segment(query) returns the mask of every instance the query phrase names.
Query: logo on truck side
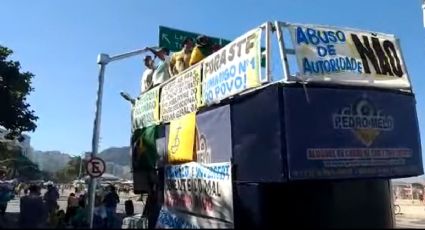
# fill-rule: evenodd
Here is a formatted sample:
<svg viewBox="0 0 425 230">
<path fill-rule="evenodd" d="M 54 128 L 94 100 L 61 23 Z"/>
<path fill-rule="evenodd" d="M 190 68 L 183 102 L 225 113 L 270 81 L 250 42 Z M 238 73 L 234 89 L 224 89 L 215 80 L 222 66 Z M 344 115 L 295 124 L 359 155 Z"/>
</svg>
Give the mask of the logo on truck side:
<svg viewBox="0 0 425 230">
<path fill-rule="evenodd" d="M 375 139 L 379 136 L 381 132 L 385 131 L 389 131 L 393 130 L 394 125 L 394 121 L 392 116 L 386 115 L 382 110 L 378 110 L 373 104 L 370 100 L 363 98 L 355 103 L 341 109 L 337 113 L 333 115 L 333 125 L 334 129 L 351 130 L 354 134 L 358 140 L 368 147 L 373 143 Z"/>
</svg>

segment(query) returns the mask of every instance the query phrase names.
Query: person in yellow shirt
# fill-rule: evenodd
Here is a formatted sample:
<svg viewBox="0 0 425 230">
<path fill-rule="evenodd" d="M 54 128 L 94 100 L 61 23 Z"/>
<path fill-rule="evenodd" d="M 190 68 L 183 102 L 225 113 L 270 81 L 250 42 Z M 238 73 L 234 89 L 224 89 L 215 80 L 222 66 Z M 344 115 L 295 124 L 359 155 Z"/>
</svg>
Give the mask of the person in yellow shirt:
<svg viewBox="0 0 425 230">
<path fill-rule="evenodd" d="M 208 37 L 207 37 L 203 35 L 199 35 L 196 40 L 196 44 L 192 52 L 189 64 L 190 66 L 194 65 L 199 62 L 212 53 L 212 47 L 209 41 Z"/>
<path fill-rule="evenodd" d="M 191 38 L 187 38 L 183 40 L 182 45 L 182 50 L 173 54 L 171 58 L 169 68 L 170 66 L 170 72 L 173 76 L 177 75 L 182 72 L 189 67 L 189 62 L 190 60 L 193 47 L 193 41 Z"/>
</svg>

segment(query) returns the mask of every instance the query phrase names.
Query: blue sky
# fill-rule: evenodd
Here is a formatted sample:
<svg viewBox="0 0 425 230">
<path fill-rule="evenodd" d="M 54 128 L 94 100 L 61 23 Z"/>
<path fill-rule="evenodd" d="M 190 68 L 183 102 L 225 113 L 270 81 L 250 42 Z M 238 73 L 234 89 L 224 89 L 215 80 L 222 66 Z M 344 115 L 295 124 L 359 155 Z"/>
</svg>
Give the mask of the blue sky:
<svg viewBox="0 0 425 230">
<path fill-rule="evenodd" d="M 0 36 L 0 43 L 14 50 L 13 58 L 20 61 L 24 69 L 32 72 L 36 75 L 33 84 L 36 90 L 29 99 L 39 118 L 37 130 L 31 134 L 33 147 L 38 150 L 58 150 L 75 155 L 90 150 L 95 106 L 98 67 L 96 63 L 97 54 L 101 52 L 115 54 L 158 44 L 158 26 L 162 25 L 229 39 L 233 39 L 265 21 L 282 21 L 343 26 L 395 34 L 400 38 L 405 60 L 416 95 L 417 107 L 421 131 L 425 130 L 425 81 L 423 72 L 425 56 L 425 29 L 422 22 L 421 0 L 374 0 L 340 1 L 334 0 L 322 1 L 308 0 L 287 1 L 283 0 L 269 1 L 254 1 L 250 0 L 238 1 L 219 0 L 213 1 L 167 1 L 105 0 L 39 1 L 3 0 L 1 4 L 2 11 L 0 18 L 2 25 Z M 136 57 L 117 63 L 110 64 L 107 69 L 101 132 L 101 149 L 113 146 L 129 145 L 130 129 L 130 107 L 118 95 L 122 89 L 134 95 L 138 93 L 140 76 L 143 70 L 140 57 Z"/>
</svg>

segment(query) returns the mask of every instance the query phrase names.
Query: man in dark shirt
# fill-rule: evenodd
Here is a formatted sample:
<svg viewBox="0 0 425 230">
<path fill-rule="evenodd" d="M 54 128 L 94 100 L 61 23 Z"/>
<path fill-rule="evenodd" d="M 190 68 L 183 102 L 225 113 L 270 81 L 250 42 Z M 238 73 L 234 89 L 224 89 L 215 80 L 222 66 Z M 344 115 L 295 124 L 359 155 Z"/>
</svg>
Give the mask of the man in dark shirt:
<svg viewBox="0 0 425 230">
<path fill-rule="evenodd" d="M 113 228 L 114 226 L 114 222 L 116 211 L 117 205 L 120 201 L 119 197 L 114 186 L 111 185 L 109 189 L 111 190 L 108 192 L 104 198 L 103 202 L 106 209 L 107 215 L 107 227 L 109 228 Z"/>
<path fill-rule="evenodd" d="M 19 221 L 20 227 L 25 229 L 30 228 L 43 228 L 46 223 L 47 217 L 47 211 L 43 202 L 43 200 L 40 194 L 40 188 L 34 184 L 29 187 L 29 195 L 20 198 L 20 212 Z"/>
</svg>

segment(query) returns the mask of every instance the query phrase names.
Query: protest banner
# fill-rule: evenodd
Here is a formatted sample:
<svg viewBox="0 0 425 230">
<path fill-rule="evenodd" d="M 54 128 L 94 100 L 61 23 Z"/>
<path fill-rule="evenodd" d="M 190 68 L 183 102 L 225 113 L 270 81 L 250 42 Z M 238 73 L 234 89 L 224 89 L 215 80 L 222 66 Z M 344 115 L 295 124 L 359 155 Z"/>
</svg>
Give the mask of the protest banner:
<svg viewBox="0 0 425 230">
<path fill-rule="evenodd" d="M 156 225 L 156 228 L 163 229 L 199 229 L 200 227 L 193 224 L 188 221 L 187 218 L 184 218 L 185 215 L 183 214 L 182 213 L 183 217 L 182 216 L 169 211 L 166 207 L 162 207 L 160 211 Z"/>
<path fill-rule="evenodd" d="M 291 24 L 286 24 L 290 32 L 295 50 L 299 72 L 299 79 L 311 81 L 324 81 L 332 83 L 339 83 L 382 86 L 393 88 L 410 88 L 410 84 L 400 48 L 397 39 L 392 35 L 349 29 L 345 29 L 323 26 Z"/>
<path fill-rule="evenodd" d="M 185 164 L 169 166 L 165 167 L 165 172 L 164 205 L 168 208 L 203 217 L 216 219 L 222 222 L 233 223 L 233 202 L 232 189 L 231 166 L 230 162 L 206 164 L 200 164 L 196 162 L 191 162 Z"/>
<path fill-rule="evenodd" d="M 192 112 L 170 122 L 168 140 L 168 163 L 181 163 L 185 162 L 192 161 L 194 157 L 195 134 L 196 118 L 196 112 Z"/>
<path fill-rule="evenodd" d="M 225 229 L 234 228 L 233 223 L 224 222 L 217 220 L 209 218 L 205 218 L 198 216 L 185 213 L 165 207 L 163 206 L 160 211 L 158 219 L 156 224 L 156 228 L 165 229 L 198 229 L 202 228 L 219 229 Z"/>
<path fill-rule="evenodd" d="M 207 57 L 203 62 L 203 70 L 202 95 L 203 103 L 208 105 L 226 98 L 230 96 L 235 95 L 243 91 L 260 85 L 260 72 L 261 52 L 260 48 L 261 34 L 261 28 L 251 30 L 251 31 L 235 40 L 234 41 L 215 53 Z"/>
<path fill-rule="evenodd" d="M 197 111 L 198 107 L 201 106 L 201 84 L 200 86 L 201 78 L 201 65 L 195 65 L 182 73 L 164 85 L 161 91 L 161 105 L 160 112 L 162 121 L 167 122 L 180 117 L 186 114 Z"/>
<path fill-rule="evenodd" d="M 155 87 L 144 93 L 137 99 L 133 107 L 132 114 L 132 126 L 133 130 L 139 128 L 146 127 L 154 124 L 158 124 L 160 122 L 159 111 L 159 87 Z"/>
</svg>

